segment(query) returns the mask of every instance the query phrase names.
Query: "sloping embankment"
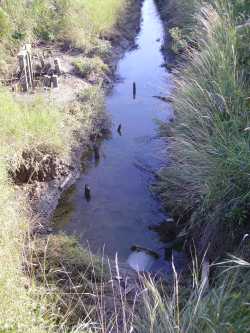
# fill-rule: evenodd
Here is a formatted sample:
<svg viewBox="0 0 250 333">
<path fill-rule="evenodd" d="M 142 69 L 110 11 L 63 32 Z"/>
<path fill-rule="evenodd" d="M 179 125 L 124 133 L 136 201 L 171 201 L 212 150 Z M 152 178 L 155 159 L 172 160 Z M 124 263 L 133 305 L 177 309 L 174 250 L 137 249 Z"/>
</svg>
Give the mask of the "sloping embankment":
<svg viewBox="0 0 250 333">
<path fill-rule="evenodd" d="M 68 105 L 56 102 L 64 97 L 57 92 L 49 94 L 49 99 L 42 92 L 39 98 L 17 93 L 15 100 L 7 88 L 0 88 L 1 102 L 0 114 L 2 127 L 1 138 L 1 155 L 0 178 L 2 191 L 0 201 L 3 208 L 0 218 L 1 223 L 0 234 L 1 242 L 0 299 L 0 327 L 5 331 L 41 332 L 50 331 L 55 324 L 62 319 L 59 308 L 54 307 L 61 298 L 62 294 L 54 293 L 58 281 L 54 281 L 54 287 L 49 288 L 49 277 L 44 274 L 39 288 L 34 283 L 34 277 L 40 269 L 49 274 L 50 268 L 46 272 L 44 252 L 37 265 L 31 259 L 36 258 L 40 248 L 34 248 L 29 231 L 41 231 L 46 234 L 48 230 L 44 225 L 48 220 L 62 191 L 76 178 L 80 165 L 80 158 L 84 150 L 93 146 L 93 137 L 101 135 L 104 123 L 106 128 L 106 116 L 103 109 L 103 97 L 104 91 L 100 84 L 108 75 L 97 77 L 98 67 L 93 67 L 94 81 L 90 82 L 89 77 L 79 78 L 76 73 L 66 68 L 69 63 L 72 69 L 70 55 L 74 48 L 73 43 L 64 53 L 60 46 L 65 46 L 61 39 L 57 41 L 35 46 L 39 48 L 47 47 L 66 61 L 62 61 L 65 66 L 66 88 L 71 90 L 72 96 Z M 77 47 L 78 57 L 85 61 L 96 55 L 110 67 L 107 68 L 110 84 L 113 78 L 113 68 L 126 49 L 133 46 L 135 32 L 140 27 L 140 11 L 141 1 L 127 2 L 129 6 L 121 19 L 112 32 L 101 38 L 94 36 L 95 43 L 81 54 Z M 29 18 L 31 6 L 17 2 L 14 9 L 12 1 L 6 1 L 0 9 L 0 24 L 6 25 L 6 30 L 1 32 L 1 45 L 11 47 L 14 38 L 25 37 L 18 31 L 14 36 L 11 30 L 22 14 Z M 67 27 L 67 32 L 82 33 L 78 28 L 76 20 L 71 27 L 63 18 L 71 19 L 76 15 L 75 8 L 80 2 L 64 10 L 74 10 L 68 15 L 60 18 L 63 27 Z M 59 247 L 67 245 L 69 253 L 77 247 L 74 242 L 65 240 L 56 242 Z M 44 1 L 44 8 L 35 8 L 45 14 L 54 14 Z M 57 269 L 62 260 L 53 253 Z M 74 90 L 71 85 L 77 82 L 82 89 L 80 94 L 78 87 Z M 26 31 L 26 25 L 17 24 L 17 29 Z M 75 257 L 83 258 L 80 250 L 75 252 Z M 17 19 L 11 23 L 9 17 L 13 16 Z M 23 274 L 23 263 L 28 274 Z M 111 51 L 109 45 L 111 41 L 113 45 Z M 82 265 L 81 274 L 86 267 Z M 46 20 L 51 17 L 45 15 Z M 31 21 L 28 27 L 33 26 Z M 54 12 L 60 15 L 60 11 Z M 43 250 L 47 249 L 48 243 Z"/>
<path fill-rule="evenodd" d="M 176 88 L 172 96 L 176 119 L 172 126 L 163 125 L 162 132 L 170 141 L 168 152 L 172 160 L 170 166 L 163 168 L 159 174 L 160 178 L 157 189 L 162 198 L 164 204 L 187 231 L 201 253 L 206 253 L 212 261 L 228 252 L 242 252 L 243 246 L 245 258 L 249 258 L 249 237 L 244 235 L 249 234 L 249 157 L 248 150 L 250 137 L 248 128 L 249 116 L 249 56 L 247 44 L 249 40 L 249 27 L 246 23 L 250 13 L 248 3 L 243 1 L 239 7 L 230 1 L 221 2 L 213 1 L 207 4 L 196 1 L 158 1 L 163 17 L 172 39 L 172 48 L 175 53 L 178 64 L 175 69 L 175 80 Z"/>
</svg>

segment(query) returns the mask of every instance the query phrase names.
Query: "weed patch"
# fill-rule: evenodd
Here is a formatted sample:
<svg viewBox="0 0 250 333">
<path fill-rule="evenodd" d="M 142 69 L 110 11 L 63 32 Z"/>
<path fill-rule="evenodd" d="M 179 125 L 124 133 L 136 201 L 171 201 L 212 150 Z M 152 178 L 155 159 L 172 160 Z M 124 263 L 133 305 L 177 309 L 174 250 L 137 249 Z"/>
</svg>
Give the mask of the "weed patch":
<svg viewBox="0 0 250 333">
<path fill-rule="evenodd" d="M 205 332 L 226 332 L 230 331 L 237 332 L 249 332 L 249 305 L 246 303 L 249 296 L 247 285 L 247 281 L 249 281 L 249 263 L 243 262 L 231 265 L 230 260 L 227 262 L 227 269 L 223 269 L 217 270 L 217 278 L 213 281 L 213 285 L 210 290 L 206 291 L 204 280 L 200 279 L 199 271 L 194 270 L 193 274 L 194 278 L 192 285 L 186 283 L 186 287 L 180 283 L 177 276 L 172 291 L 166 291 L 165 285 L 157 284 L 151 279 L 144 282 L 147 290 L 144 294 L 144 299 L 143 306 L 140 307 L 140 313 L 136 323 L 136 331 L 141 333 L 152 332 L 166 333 L 175 332 L 190 332 L 194 333 Z"/>
<path fill-rule="evenodd" d="M 93 75 L 98 78 L 102 78 L 104 75 L 108 73 L 109 69 L 107 65 L 98 57 L 94 57 L 92 58 L 85 58 L 77 60 L 73 63 L 74 66 L 77 74 L 86 79 L 90 79 L 91 75 Z"/>
</svg>

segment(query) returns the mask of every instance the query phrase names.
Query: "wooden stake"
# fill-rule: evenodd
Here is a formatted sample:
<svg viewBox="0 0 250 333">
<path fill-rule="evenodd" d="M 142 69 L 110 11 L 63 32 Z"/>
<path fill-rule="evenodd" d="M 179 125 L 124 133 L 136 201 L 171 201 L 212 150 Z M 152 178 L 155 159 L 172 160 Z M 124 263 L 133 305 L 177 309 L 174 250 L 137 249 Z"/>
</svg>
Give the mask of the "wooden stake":
<svg viewBox="0 0 250 333">
<path fill-rule="evenodd" d="M 85 188 L 85 197 L 87 201 L 90 201 L 91 199 L 91 189 L 90 188 L 86 183 Z"/>
<path fill-rule="evenodd" d="M 33 73 L 32 58 L 32 48 L 31 44 L 26 44 L 25 47 L 25 49 L 27 52 L 28 63 L 30 68 L 31 79 L 33 82 L 34 77 Z"/>
<path fill-rule="evenodd" d="M 61 75 L 62 74 L 61 67 L 60 59 L 58 58 L 56 58 L 54 59 L 55 71 L 57 75 Z"/>
<path fill-rule="evenodd" d="M 51 80 L 51 84 L 53 88 L 58 88 L 59 86 L 58 80 L 58 76 L 56 75 L 52 75 Z"/>
<path fill-rule="evenodd" d="M 26 51 L 21 51 L 18 55 L 20 69 L 21 75 L 23 74 L 24 76 L 22 85 L 23 89 L 23 91 L 27 92 L 29 88 L 29 84 L 27 76 L 27 64 L 26 55 Z"/>
<path fill-rule="evenodd" d="M 31 61 L 28 51 L 26 54 L 26 58 L 27 70 L 26 68 L 27 74 L 27 78 L 29 85 L 29 86 L 32 90 L 33 86 L 32 71 L 31 65 Z"/>
<path fill-rule="evenodd" d="M 44 86 L 47 87 L 51 87 L 51 77 L 47 75 L 45 75 L 44 78 Z"/>
<path fill-rule="evenodd" d="M 42 56 L 39 57 L 39 58 L 41 65 L 42 71 L 44 69 L 45 65 L 44 57 Z"/>
<path fill-rule="evenodd" d="M 133 99 L 136 99 L 136 84 L 137 83 L 133 82 Z"/>
<path fill-rule="evenodd" d="M 117 129 L 118 134 L 121 136 L 122 132 L 121 129 L 122 131 L 122 126 L 120 123 Z"/>
</svg>

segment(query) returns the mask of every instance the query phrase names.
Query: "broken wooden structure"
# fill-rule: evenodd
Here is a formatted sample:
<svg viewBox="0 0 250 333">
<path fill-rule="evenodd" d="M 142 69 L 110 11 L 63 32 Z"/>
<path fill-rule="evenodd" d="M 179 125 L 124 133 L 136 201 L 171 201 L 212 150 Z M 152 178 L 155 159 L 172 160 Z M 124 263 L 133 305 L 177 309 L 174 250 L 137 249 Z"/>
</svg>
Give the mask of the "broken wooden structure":
<svg viewBox="0 0 250 333">
<path fill-rule="evenodd" d="M 34 58 L 32 55 L 32 46 L 29 44 L 25 44 L 23 48 L 20 51 L 18 55 L 19 71 L 19 83 L 21 87 L 21 91 L 26 92 L 33 91 L 37 85 L 37 81 L 41 81 L 43 86 L 45 89 L 52 88 L 59 88 L 59 77 L 62 73 L 61 66 L 59 58 L 55 58 L 53 65 L 45 60 L 43 56 L 38 57 L 39 65 L 37 63 L 35 64 Z M 36 67 L 39 67 L 39 71 L 36 70 Z M 39 79 L 36 78 L 39 77 Z"/>
<path fill-rule="evenodd" d="M 32 65 L 32 59 L 31 46 L 30 44 L 26 44 L 19 53 L 18 56 L 20 71 L 20 81 L 23 92 L 27 92 L 31 89 L 32 90 L 34 86 L 34 79 Z"/>
</svg>

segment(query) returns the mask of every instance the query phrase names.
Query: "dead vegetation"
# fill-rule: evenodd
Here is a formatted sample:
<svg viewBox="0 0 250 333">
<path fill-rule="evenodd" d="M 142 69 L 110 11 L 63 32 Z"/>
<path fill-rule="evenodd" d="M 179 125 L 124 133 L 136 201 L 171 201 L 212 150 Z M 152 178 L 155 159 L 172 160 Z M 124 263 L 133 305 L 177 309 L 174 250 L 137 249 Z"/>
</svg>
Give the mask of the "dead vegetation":
<svg viewBox="0 0 250 333">
<path fill-rule="evenodd" d="M 135 317 L 134 310 L 141 300 L 141 293 L 143 286 L 141 278 L 135 272 L 131 272 L 127 267 L 114 262 L 110 262 L 104 257 L 96 257 L 88 250 L 81 248 L 78 242 L 75 238 L 61 234 L 37 239 L 30 243 L 26 250 L 27 259 L 25 268 L 28 276 L 34 276 L 40 287 L 46 290 L 49 305 L 51 306 L 47 308 L 47 316 L 53 316 L 60 330 L 63 326 L 73 329 L 82 325 L 87 328 L 92 332 L 99 330 L 104 333 L 109 332 L 129 332 L 133 326 L 133 322 Z"/>
<path fill-rule="evenodd" d="M 15 184 L 20 185 L 33 183 L 34 181 L 39 182 L 48 182 L 60 176 L 66 176 L 65 169 L 62 161 L 57 157 L 52 155 L 46 154 L 40 151 L 31 152 L 26 150 L 22 155 L 23 163 L 19 167 L 19 168 L 13 171 L 10 171 L 10 175 L 12 178 Z"/>
</svg>

